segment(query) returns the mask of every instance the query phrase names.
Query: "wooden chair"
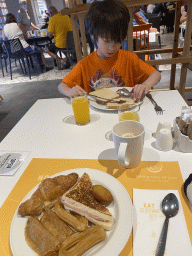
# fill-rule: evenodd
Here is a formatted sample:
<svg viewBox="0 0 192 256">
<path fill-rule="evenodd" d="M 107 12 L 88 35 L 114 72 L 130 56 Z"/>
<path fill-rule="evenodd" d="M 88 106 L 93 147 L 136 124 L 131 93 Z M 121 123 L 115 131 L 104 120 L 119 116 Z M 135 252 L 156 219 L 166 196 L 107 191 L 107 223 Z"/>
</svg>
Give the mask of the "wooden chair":
<svg viewBox="0 0 192 256">
<path fill-rule="evenodd" d="M 149 49 L 149 33 L 151 26 L 152 28 L 152 23 L 148 23 L 146 24 L 133 26 L 133 37 L 135 40 L 135 50 Z M 139 42 L 139 46 L 138 44 Z"/>
</svg>

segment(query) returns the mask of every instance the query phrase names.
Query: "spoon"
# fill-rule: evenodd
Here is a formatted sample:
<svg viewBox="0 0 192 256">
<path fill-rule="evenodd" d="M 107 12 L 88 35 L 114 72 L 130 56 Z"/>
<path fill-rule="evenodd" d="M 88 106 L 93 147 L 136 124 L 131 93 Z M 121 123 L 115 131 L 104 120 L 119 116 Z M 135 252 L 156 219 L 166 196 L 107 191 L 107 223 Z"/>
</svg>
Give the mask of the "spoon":
<svg viewBox="0 0 192 256">
<path fill-rule="evenodd" d="M 164 254 L 166 242 L 168 227 L 169 222 L 169 218 L 173 217 L 178 213 L 179 209 L 179 203 L 177 197 L 172 193 L 168 193 L 170 194 L 166 195 L 162 202 L 161 207 L 162 211 L 166 217 L 161 233 L 158 243 L 156 252 L 155 256 L 163 256 Z"/>
<path fill-rule="evenodd" d="M 129 92 L 126 88 L 122 88 L 120 92 L 117 93 L 121 96 L 119 97 L 131 97 L 132 95 L 133 94 Z"/>
</svg>

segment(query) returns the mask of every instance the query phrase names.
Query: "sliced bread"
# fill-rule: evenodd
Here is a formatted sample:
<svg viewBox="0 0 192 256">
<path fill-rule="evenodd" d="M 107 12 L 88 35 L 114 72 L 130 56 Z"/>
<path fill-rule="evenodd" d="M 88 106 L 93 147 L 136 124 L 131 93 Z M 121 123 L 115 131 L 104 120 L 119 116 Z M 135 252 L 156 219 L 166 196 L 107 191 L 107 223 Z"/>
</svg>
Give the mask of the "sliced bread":
<svg viewBox="0 0 192 256">
<path fill-rule="evenodd" d="M 127 102 L 123 103 L 119 103 L 109 102 L 107 104 L 107 109 L 117 109 L 122 105 L 131 105 L 135 103 L 135 100 L 131 98 L 120 98 L 117 100 L 122 100 Z"/>
<path fill-rule="evenodd" d="M 106 100 L 98 99 L 101 104 L 103 104 L 107 103 L 107 101 L 114 99 L 119 98 L 119 95 L 115 92 L 114 92 L 108 88 L 103 88 L 99 89 L 95 91 L 88 93 L 91 95 L 92 95 L 103 98 Z M 104 103 L 101 103 L 102 102 Z"/>
</svg>

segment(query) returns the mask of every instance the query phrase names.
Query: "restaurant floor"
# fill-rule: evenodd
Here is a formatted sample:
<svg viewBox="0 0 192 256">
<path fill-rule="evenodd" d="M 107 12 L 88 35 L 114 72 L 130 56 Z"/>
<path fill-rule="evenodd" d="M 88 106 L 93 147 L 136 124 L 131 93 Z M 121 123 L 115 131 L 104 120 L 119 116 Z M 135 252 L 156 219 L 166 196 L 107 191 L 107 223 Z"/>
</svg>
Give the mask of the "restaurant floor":
<svg viewBox="0 0 192 256">
<path fill-rule="evenodd" d="M 3 77 L 0 69 L 0 94 L 3 98 L 3 101 L 0 102 L 0 142 L 9 132 L 23 116 L 34 103 L 39 99 L 54 98 L 59 98 L 63 96 L 58 92 L 58 86 L 62 79 L 69 73 L 70 69 L 64 70 L 58 70 L 56 66 L 52 71 L 41 73 L 37 64 L 32 72 L 32 80 L 29 79 L 28 75 L 24 76 L 21 72 L 19 65 L 16 67 L 13 61 L 13 80 L 10 80 L 10 74 L 5 72 L 5 77 Z M 171 65 L 163 65 L 159 67 L 162 77 L 160 82 L 154 88 L 169 88 Z M 172 47 L 173 41 L 173 33 L 169 33 L 167 34 L 162 34 L 161 37 L 162 44 L 162 48 L 167 48 Z M 180 80 L 181 65 L 178 63 L 176 71 L 176 77 L 175 82 L 179 86 Z M 186 86 L 191 86 L 192 76 L 192 71 L 188 68 L 187 73 Z M 50 66 L 54 66 L 53 60 L 45 53 L 46 60 Z M 192 100 L 192 93 L 186 93 L 185 95 L 187 99 Z M 162 58 L 166 58 L 171 57 L 171 54 L 162 54 Z M 153 43 L 155 48 L 159 43 Z"/>
</svg>

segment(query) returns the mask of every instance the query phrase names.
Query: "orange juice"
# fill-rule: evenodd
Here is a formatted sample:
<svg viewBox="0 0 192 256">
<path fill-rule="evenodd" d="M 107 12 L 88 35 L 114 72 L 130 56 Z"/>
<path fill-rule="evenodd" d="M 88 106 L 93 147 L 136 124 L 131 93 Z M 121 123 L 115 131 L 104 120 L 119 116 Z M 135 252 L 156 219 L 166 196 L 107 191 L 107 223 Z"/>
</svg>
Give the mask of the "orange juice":
<svg viewBox="0 0 192 256">
<path fill-rule="evenodd" d="M 72 100 L 72 105 L 75 119 L 76 123 L 82 125 L 80 124 L 85 124 L 89 122 L 90 120 L 89 106 L 88 99 L 84 96 L 79 96 L 73 99 Z"/>
<path fill-rule="evenodd" d="M 123 112 L 119 115 L 119 122 L 123 121 L 128 120 L 138 121 L 139 123 L 140 119 L 139 114 L 135 112 L 127 111 Z"/>
</svg>

